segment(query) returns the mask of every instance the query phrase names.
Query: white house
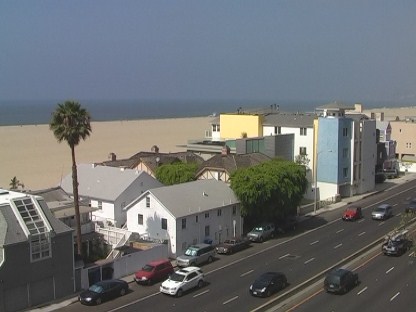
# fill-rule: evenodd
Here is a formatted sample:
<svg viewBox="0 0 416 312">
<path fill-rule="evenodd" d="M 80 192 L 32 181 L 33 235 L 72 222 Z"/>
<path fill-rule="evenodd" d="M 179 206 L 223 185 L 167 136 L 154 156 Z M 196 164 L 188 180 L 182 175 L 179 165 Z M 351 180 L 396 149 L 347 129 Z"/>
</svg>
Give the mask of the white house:
<svg viewBox="0 0 416 312">
<path fill-rule="evenodd" d="M 231 189 L 226 183 L 213 179 L 210 180 L 202 180 L 151 189 L 145 192 L 124 209 L 127 211 L 127 227 L 129 231 L 138 233 L 153 239 L 166 240 L 169 245 L 169 256 L 174 257 L 181 254 L 189 245 L 211 240 L 215 244 L 234 236 L 242 236 L 243 220 L 241 216 L 240 203 Z"/>
<path fill-rule="evenodd" d="M 79 181 L 78 192 L 80 197 L 80 201 L 88 201 L 91 207 L 99 208 L 92 212 L 92 221 L 100 221 L 107 225 L 118 227 L 122 227 L 126 222 L 126 214 L 123 209 L 141 194 L 151 188 L 163 186 L 163 184 L 145 172 L 136 170 L 87 164 L 77 164 L 78 183 Z M 70 173 L 61 181 L 61 186 L 64 191 L 73 196 L 72 173 Z"/>
</svg>

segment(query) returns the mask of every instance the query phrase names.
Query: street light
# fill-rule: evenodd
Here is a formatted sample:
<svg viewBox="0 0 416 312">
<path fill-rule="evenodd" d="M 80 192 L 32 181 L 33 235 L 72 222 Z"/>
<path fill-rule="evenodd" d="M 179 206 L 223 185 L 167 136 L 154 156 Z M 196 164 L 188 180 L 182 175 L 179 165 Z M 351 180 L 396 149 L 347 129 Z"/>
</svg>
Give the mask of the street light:
<svg viewBox="0 0 416 312">
<path fill-rule="evenodd" d="M 315 165 L 314 172 L 314 188 L 315 186 L 314 193 L 314 215 L 316 215 L 316 212 L 318 208 L 317 191 L 317 180 L 318 162 L 318 156 L 323 152 L 332 152 L 332 150 L 325 151 L 325 150 L 316 153 Z"/>
</svg>

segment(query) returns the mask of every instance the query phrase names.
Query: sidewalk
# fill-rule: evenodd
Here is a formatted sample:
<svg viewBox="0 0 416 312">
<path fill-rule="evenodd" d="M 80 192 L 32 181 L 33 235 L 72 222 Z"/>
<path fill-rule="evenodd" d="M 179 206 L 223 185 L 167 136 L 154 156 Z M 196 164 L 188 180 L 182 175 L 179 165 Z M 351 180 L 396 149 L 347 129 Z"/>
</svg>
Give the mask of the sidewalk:
<svg viewBox="0 0 416 312">
<path fill-rule="evenodd" d="M 329 211 L 335 210 L 346 206 L 354 202 L 373 195 L 384 191 L 384 190 L 393 188 L 408 181 L 416 179 L 416 173 L 409 173 L 405 175 L 395 179 L 386 180 L 384 183 L 376 184 L 375 190 L 372 192 L 358 195 L 346 198 L 343 198 L 340 202 L 329 205 L 319 209 L 315 213 L 313 212 L 305 214 L 301 219 L 305 219 L 319 215 Z M 45 312 L 54 311 L 78 301 L 77 295 L 72 295 L 65 299 L 60 299 L 61 301 L 51 304 L 47 306 L 30 310 L 35 312 Z M 129 283 L 134 283 L 134 274 L 125 276 L 121 279 Z M 172 265 L 176 268 L 176 260 L 172 260 Z"/>
<path fill-rule="evenodd" d="M 344 198 L 339 202 L 328 205 L 317 210 L 316 213 L 312 212 L 305 214 L 305 217 L 310 217 L 314 216 L 346 206 L 361 199 L 366 198 L 378 193 L 382 192 L 387 189 L 392 189 L 399 185 L 415 179 L 416 179 L 416 173 L 407 173 L 407 174 L 394 179 L 388 179 L 383 183 L 377 183 L 375 186 L 375 190 L 371 192 L 350 197 Z"/>
</svg>

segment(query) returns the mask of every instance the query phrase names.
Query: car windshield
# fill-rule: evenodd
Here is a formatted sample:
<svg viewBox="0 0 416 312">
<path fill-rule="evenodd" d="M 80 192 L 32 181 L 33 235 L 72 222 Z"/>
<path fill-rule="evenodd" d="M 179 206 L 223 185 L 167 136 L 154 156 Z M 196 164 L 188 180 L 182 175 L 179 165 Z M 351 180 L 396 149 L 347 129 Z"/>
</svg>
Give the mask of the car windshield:
<svg viewBox="0 0 416 312">
<path fill-rule="evenodd" d="M 386 208 L 384 207 L 378 207 L 374 210 L 377 212 L 385 212 Z"/>
<path fill-rule="evenodd" d="M 184 280 L 185 276 L 181 274 L 175 273 L 173 273 L 170 277 L 169 279 L 173 281 L 180 282 L 182 282 Z"/>
<path fill-rule="evenodd" d="M 97 293 L 102 293 L 103 291 L 103 287 L 98 285 L 94 285 L 96 284 L 93 285 L 89 287 L 89 291 L 91 291 Z"/>
<path fill-rule="evenodd" d="M 227 240 L 224 241 L 224 244 L 231 244 L 232 242 L 232 241 L 227 239 Z"/>
<path fill-rule="evenodd" d="M 190 256 L 196 256 L 197 254 L 197 249 L 192 247 L 188 248 L 185 252 L 185 255 Z"/>
<path fill-rule="evenodd" d="M 148 264 L 146 264 L 142 269 L 142 271 L 149 272 L 153 271 L 154 267 Z"/>
<path fill-rule="evenodd" d="M 328 276 L 327 279 L 326 279 L 328 283 L 337 285 L 338 284 L 340 283 L 340 276 L 335 274 L 332 274 Z"/>
<path fill-rule="evenodd" d="M 261 276 L 255 281 L 255 285 L 258 287 L 264 287 L 268 285 L 269 285 L 270 281 L 270 277 L 265 276 Z"/>
<path fill-rule="evenodd" d="M 251 231 L 254 232 L 261 232 L 265 229 L 262 227 L 256 227 Z"/>
</svg>

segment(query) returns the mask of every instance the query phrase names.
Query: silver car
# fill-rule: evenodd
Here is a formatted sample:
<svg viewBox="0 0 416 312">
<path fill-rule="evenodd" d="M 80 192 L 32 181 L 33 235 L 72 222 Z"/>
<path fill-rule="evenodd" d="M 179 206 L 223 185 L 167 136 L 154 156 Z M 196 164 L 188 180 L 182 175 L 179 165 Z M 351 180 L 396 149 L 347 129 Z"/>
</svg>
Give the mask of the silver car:
<svg viewBox="0 0 416 312">
<path fill-rule="evenodd" d="M 195 244 L 197 245 L 192 245 L 188 247 L 184 254 L 176 258 L 178 267 L 184 267 L 200 265 L 206 262 L 209 263 L 213 261 L 216 253 L 214 246 L 207 244 Z"/>
<path fill-rule="evenodd" d="M 393 209 L 392 205 L 386 203 L 380 205 L 372 211 L 372 219 L 377 220 L 385 220 L 393 216 Z"/>
</svg>

